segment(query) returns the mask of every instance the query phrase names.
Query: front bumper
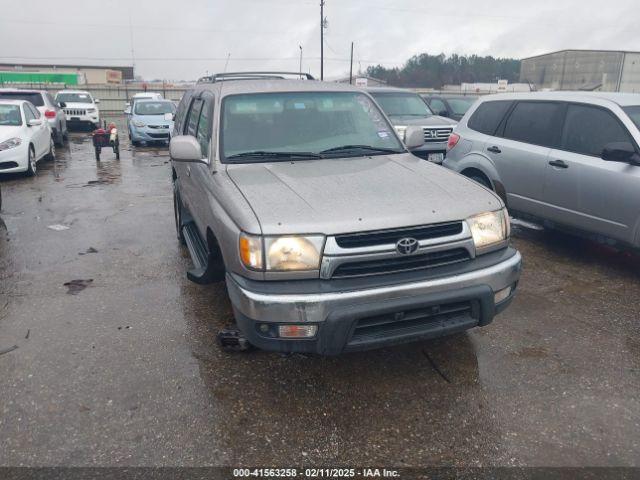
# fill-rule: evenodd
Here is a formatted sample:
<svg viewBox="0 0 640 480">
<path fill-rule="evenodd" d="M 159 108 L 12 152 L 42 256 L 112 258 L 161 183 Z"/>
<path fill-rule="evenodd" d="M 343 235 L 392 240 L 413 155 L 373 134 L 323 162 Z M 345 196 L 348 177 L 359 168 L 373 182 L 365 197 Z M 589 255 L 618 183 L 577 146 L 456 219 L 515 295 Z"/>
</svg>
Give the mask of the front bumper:
<svg viewBox="0 0 640 480">
<path fill-rule="evenodd" d="M 422 146 L 412 150 L 411 151 L 412 154 L 418 157 L 426 160 L 429 158 L 429 154 L 435 154 L 433 153 L 442 154 L 443 160 L 446 155 L 447 142 L 435 142 L 431 143 L 426 143 Z M 433 162 L 436 163 L 443 163 L 441 162 Z"/>
<path fill-rule="evenodd" d="M 23 142 L 20 146 L 0 152 L 0 174 L 19 172 L 25 172 L 28 168 L 28 143 Z"/>
<path fill-rule="evenodd" d="M 454 267 L 448 267 L 404 275 L 403 281 L 389 283 L 388 279 L 376 284 L 374 279 L 352 279 L 341 281 L 258 282 L 247 280 L 234 274 L 227 274 L 227 286 L 239 327 L 251 343 L 262 349 L 284 352 L 302 352 L 334 355 L 350 351 L 363 350 L 446 335 L 491 323 L 495 315 L 505 308 L 513 297 L 521 272 L 521 255 L 516 250 L 509 248 Z M 318 332 L 312 340 L 285 340 L 261 333 L 260 327 L 264 324 L 272 325 L 293 323 L 318 325 Z M 495 305 L 494 294 L 509 287 L 513 288 L 507 299 Z M 368 328 L 374 323 L 385 324 L 384 328 Z M 459 313 L 439 314 L 454 310 Z"/>
<path fill-rule="evenodd" d="M 135 127 L 132 123 L 131 128 L 131 138 L 136 141 L 152 142 L 156 142 L 169 141 L 170 139 L 169 135 L 170 129 L 152 129 L 148 127 Z"/>
<path fill-rule="evenodd" d="M 98 113 L 94 114 L 84 115 L 79 116 L 75 115 L 67 115 L 65 116 L 67 124 L 72 126 L 81 125 L 86 125 L 90 126 L 99 127 L 100 123 L 99 114 Z"/>
</svg>

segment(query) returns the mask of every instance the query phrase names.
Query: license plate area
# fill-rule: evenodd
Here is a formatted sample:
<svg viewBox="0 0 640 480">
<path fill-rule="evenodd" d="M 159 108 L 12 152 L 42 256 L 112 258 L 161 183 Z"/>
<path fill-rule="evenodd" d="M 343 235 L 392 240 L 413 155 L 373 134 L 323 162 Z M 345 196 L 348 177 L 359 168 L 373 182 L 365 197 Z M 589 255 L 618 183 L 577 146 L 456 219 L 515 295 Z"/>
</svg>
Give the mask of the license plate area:
<svg viewBox="0 0 640 480">
<path fill-rule="evenodd" d="M 442 153 L 429 153 L 427 157 L 427 160 L 431 162 L 440 164 L 443 162 L 444 158 L 444 154 Z"/>
</svg>

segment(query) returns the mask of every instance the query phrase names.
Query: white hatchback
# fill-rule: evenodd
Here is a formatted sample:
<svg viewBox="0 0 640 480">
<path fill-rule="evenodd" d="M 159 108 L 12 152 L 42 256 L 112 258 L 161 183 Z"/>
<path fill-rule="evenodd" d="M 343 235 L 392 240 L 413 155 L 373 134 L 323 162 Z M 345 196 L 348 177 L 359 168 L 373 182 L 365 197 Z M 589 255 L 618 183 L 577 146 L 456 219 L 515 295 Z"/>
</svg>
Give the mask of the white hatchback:
<svg viewBox="0 0 640 480">
<path fill-rule="evenodd" d="M 25 172 L 30 176 L 36 174 L 37 162 L 43 158 L 53 159 L 55 155 L 55 149 L 49 124 L 42 116 L 36 107 L 29 102 L 22 100 L 2 100 L 0 104 L 0 173 Z"/>
</svg>

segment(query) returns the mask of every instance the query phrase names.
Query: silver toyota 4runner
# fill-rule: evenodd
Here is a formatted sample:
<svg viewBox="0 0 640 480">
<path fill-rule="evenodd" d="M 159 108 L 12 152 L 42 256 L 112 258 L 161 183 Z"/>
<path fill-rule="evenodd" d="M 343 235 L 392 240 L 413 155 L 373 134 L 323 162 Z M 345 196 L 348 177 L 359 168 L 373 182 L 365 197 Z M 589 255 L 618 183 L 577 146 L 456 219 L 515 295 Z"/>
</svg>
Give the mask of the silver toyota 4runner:
<svg viewBox="0 0 640 480">
<path fill-rule="evenodd" d="M 177 235 L 187 245 L 194 264 L 187 277 L 200 284 L 225 280 L 239 329 L 250 343 L 263 349 L 285 352 L 307 352 L 331 355 L 442 336 L 489 324 L 512 300 L 521 271 L 521 255 L 509 245 L 509 219 L 500 197 L 458 174 L 415 157 L 407 150 L 424 142 L 423 128 L 408 126 L 403 144 L 386 116 L 368 94 L 347 85 L 288 79 L 285 74 L 226 74 L 205 78 L 184 95 L 178 108 L 170 152 L 172 164 Z"/>
</svg>

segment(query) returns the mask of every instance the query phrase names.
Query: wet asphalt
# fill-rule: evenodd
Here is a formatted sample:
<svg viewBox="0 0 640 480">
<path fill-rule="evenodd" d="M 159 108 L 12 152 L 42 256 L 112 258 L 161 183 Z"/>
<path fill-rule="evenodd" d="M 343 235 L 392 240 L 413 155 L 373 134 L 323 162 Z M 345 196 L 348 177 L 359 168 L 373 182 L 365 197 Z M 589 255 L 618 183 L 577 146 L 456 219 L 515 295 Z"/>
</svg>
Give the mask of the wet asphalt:
<svg viewBox="0 0 640 480">
<path fill-rule="evenodd" d="M 0 466 L 127 466 L 298 465 L 321 466 L 640 466 L 640 257 L 566 235 L 514 227 L 514 242 L 524 255 L 524 272 L 515 302 L 492 325 L 450 338 L 333 358 L 253 352 L 234 355 L 220 350 L 214 337 L 219 329 L 234 323 L 224 285 L 198 286 L 185 279 L 190 259 L 175 237 L 167 147 L 130 147 L 125 138 L 120 162 L 107 150 L 97 164 L 87 133 L 73 133 L 67 148 L 58 149 L 56 162 L 40 161 L 35 179 L 10 174 L 0 178 L 3 198 L 0 231 Z"/>
</svg>

